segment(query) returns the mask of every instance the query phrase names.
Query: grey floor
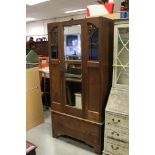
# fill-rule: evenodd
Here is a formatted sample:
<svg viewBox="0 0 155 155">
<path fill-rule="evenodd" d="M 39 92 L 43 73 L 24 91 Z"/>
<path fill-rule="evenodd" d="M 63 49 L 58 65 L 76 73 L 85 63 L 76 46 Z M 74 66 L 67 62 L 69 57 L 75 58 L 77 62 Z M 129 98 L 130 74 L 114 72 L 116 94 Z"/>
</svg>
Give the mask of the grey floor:
<svg viewBox="0 0 155 155">
<path fill-rule="evenodd" d="M 36 150 L 36 155 L 97 155 L 94 152 L 93 148 L 81 142 L 74 140 L 70 139 L 72 138 L 64 137 L 54 138 L 52 137 L 51 122 L 51 116 L 50 109 L 44 109 L 45 120 L 44 123 L 43 123 L 36 127 L 26 132 L 26 139 L 31 142 L 35 144 L 38 148 Z"/>
</svg>

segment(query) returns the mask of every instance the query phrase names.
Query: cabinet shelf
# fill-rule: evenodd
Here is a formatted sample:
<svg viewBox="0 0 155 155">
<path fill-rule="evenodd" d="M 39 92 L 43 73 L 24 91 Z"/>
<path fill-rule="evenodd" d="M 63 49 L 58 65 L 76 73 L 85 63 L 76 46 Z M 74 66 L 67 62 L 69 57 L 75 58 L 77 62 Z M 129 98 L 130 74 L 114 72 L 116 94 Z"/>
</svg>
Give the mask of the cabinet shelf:
<svg viewBox="0 0 155 155">
<path fill-rule="evenodd" d="M 78 82 L 82 82 L 82 79 L 72 78 L 66 78 L 66 81 Z"/>
<path fill-rule="evenodd" d="M 51 47 L 58 46 L 58 44 L 51 44 Z"/>
<path fill-rule="evenodd" d="M 82 75 L 81 77 L 81 74 L 75 74 L 67 73 L 65 74 L 66 78 L 72 78 L 77 79 L 81 79 Z"/>
<path fill-rule="evenodd" d="M 98 45 L 98 43 L 95 43 L 91 42 L 90 45 L 91 46 L 97 47 Z"/>
<path fill-rule="evenodd" d="M 122 67 L 129 68 L 129 66 L 125 65 L 113 65 L 113 67 Z"/>
<path fill-rule="evenodd" d="M 81 64 L 81 60 L 65 60 L 66 63 L 77 64 Z"/>
</svg>

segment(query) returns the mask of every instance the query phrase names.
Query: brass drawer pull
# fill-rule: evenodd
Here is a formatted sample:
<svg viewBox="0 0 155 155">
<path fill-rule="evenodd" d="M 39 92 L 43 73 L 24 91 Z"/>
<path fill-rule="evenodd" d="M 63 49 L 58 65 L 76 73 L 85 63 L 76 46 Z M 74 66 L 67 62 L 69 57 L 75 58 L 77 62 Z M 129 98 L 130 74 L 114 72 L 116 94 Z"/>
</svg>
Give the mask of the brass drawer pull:
<svg viewBox="0 0 155 155">
<path fill-rule="evenodd" d="M 114 146 L 112 144 L 111 147 L 113 150 L 118 150 L 120 148 L 118 146 L 114 148 Z"/>
<path fill-rule="evenodd" d="M 120 134 L 115 131 L 111 132 L 112 135 L 116 134 L 118 137 L 119 135 Z"/>
<path fill-rule="evenodd" d="M 120 123 L 120 120 L 115 121 L 115 119 L 112 119 L 113 123 L 118 124 L 116 123 Z"/>
</svg>

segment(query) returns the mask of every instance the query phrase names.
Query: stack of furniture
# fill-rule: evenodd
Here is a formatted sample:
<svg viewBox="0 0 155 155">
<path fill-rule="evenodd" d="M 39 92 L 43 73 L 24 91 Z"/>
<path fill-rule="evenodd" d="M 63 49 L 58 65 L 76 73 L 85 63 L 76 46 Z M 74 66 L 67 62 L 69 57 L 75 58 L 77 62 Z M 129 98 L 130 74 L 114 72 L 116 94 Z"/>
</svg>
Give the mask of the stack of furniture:
<svg viewBox="0 0 155 155">
<path fill-rule="evenodd" d="M 114 29 L 114 50 L 113 71 L 113 82 L 111 91 L 109 97 L 105 112 L 105 126 L 104 145 L 104 149 L 103 154 L 106 155 L 128 155 L 129 153 L 129 100 L 129 93 L 128 89 L 129 83 L 129 29 L 128 20 L 115 20 Z"/>
<path fill-rule="evenodd" d="M 113 20 L 107 18 L 101 17 L 96 17 L 92 18 L 82 19 L 55 23 L 49 23 L 48 26 L 49 55 L 49 62 L 51 90 L 51 97 L 52 101 L 51 105 L 52 125 L 53 136 L 56 137 L 62 135 L 66 135 L 77 139 L 83 141 L 94 148 L 97 153 L 102 154 L 103 147 L 104 133 L 104 115 L 105 108 L 110 91 L 112 83 L 112 66 L 113 58 L 112 60 L 113 50 Z"/>
<path fill-rule="evenodd" d="M 35 44 L 36 47 L 35 51 L 38 55 L 47 56 L 48 56 L 48 42 L 46 38 L 47 37 L 43 37 L 41 38 L 37 38 Z"/>
<path fill-rule="evenodd" d="M 26 55 L 31 51 L 29 50 L 34 50 L 34 53 L 35 51 L 38 55 L 47 56 L 48 56 L 48 42 L 46 37 L 41 37 L 43 38 L 37 38 L 36 41 L 30 41 L 32 42 L 28 41 L 26 44 Z"/>
<path fill-rule="evenodd" d="M 41 85 L 42 99 L 43 105 L 47 107 L 47 108 L 51 106 L 50 95 L 50 87 L 49 72 L 49 67 L 45 67 L 43 68 L 39 68 L 40 81 Z"/>
</svg>

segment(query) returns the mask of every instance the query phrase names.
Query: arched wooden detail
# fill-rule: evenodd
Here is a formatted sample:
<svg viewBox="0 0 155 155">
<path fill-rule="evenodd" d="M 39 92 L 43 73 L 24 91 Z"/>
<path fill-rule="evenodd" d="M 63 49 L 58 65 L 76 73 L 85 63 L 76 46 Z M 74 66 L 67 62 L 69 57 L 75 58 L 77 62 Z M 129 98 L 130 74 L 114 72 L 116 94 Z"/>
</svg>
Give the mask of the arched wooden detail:
<svg viewBox="0 0 155 155">
<path fill-rule="evenodd" d="M 51 30 L 51 59 L 58 59 L 58 27 L 57 26 L 55 27 Z"/>
<path fill-rule="evenodd" d="M 98 39 L 98 29 L 95 25 L 91 23 L 87 23 L 89 38 L 89 60 L 98 60 L 99 58 L 99 54 Z"/>
</svg>

